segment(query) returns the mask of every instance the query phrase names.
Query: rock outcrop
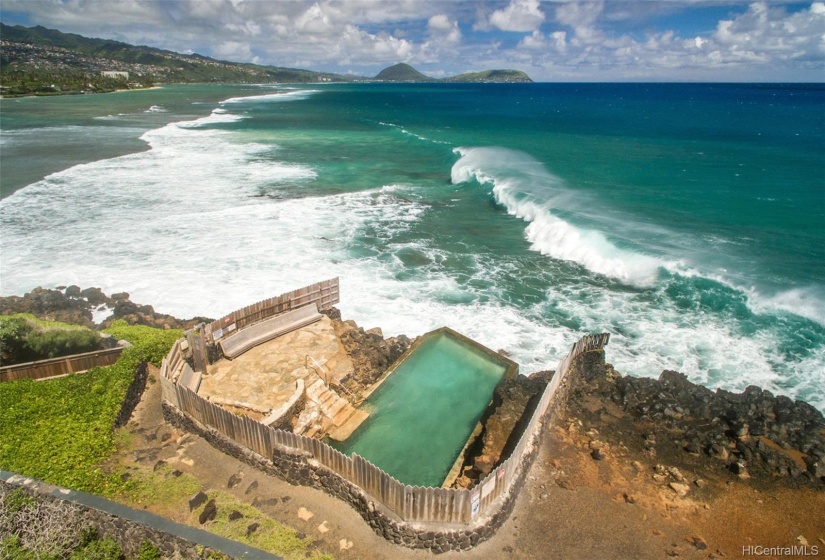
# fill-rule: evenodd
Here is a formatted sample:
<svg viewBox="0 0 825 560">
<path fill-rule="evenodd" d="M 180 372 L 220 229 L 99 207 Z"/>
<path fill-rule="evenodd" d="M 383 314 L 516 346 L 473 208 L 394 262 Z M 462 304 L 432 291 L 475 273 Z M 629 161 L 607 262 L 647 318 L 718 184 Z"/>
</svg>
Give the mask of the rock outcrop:
<svg viewBox="0 0 825 560">
<path fill-rule="evenodd" d="M 122 292 L 108 296 L 98 288 L 90 288 L 84 289 L 74 285 L 55 289 L 38 287 L 23 296 L 10 296 L 0 298 L 0 315 L 19 313 L 30 313 L 41 319 L 77 324 L 92 328 L 105 328 L 115 320 L 122 319 L 131 324 L 145 325 L 164 329 L 177 328 L 187 329 L 202 322 L 212 322 L 211 318 L 197 317 L 186 320 L 181 320 L 169 315 L 155 312 L 152 306 L 137 304 L 131 301 L 128 293 Z M 93 315 L 94 310 L 111 312 L 109 316 L 99 325 L 94 324 Z"/>
<path fill-rule="evenodd" d="M 9 296 L 0 298 L 0 315 L 6 315 L 18 313 L 29 313 L 41 319 L 81 325 L 91 328 L 95 327 L 92 317 L 92 309 L 101 303 L 91 303 L 76 286 L 70 286 L 65 292 L 58 290 L 39 287 L 22 296 Z"/>
<path fill-rule="evenodd" d="M 505 380 L 495 389 L 492 404 L 480 422 L 482 430 L 475 442 L 466 450 L 461 474 L 452 485 L 456 487 L 470 487 L 492 471 L 495 467 L 508 458 L 520 439 L 526 424 L 536 407 L 543 391 L 553 374 L 552 370 L 533 373 L 527 377 L 519 375 L 512 379 Z"/>
<path fill-rule="evenodd" d="M 773 394 L 756 386 L 750 386 L 741 393 L 710 389 L 690 382 L 684 374 L 666 370 L 656 379 L 622 376 L 603 360 L 604 353 L 592 352 L 579 364 L 580 382 L 574 385 L 568 411 L 569 416 L 583 419 L 587 425 L 599 426 L 603 437 L 607 433 L 631 449 L 635 447 L 648 457 L 688 465 L 695 471 L 719 474 L 725 471 L 740 478 L 751 478 L 755 481 L 783 480 L 792 485 L 804 484 L 825 485 L 825 417 L 808 403 Z"/>
<path fill-rule="evenodd" d="M 324 312 L 332 319 L 335 331 L 353 364 L 354 370 L 352 377 L 344 382 L 350 391 L 357 392 L 370 386 L 408 349 L 412 342 L 407 336 L 401 335 L 385 339 L 379 327 L 367 330 L 358 326 L 353 320 L 342 321 L 340 313 L 335 307 Z"/>
</svg>

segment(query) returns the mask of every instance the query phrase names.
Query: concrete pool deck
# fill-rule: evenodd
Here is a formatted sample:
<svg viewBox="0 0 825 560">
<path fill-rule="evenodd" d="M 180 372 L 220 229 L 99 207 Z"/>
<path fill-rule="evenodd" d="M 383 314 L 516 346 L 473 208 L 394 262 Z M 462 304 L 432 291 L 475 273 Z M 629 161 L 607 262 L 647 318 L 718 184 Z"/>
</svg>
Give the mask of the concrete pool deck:
<svg viewBox="0 0 825 560">
<path fill-rule="evenodd" d="M 263 343 L 230 360 L 222 359 L 208 366 L 208 374 L 203 376 L 198 394 L 215 400 L 244 403 L 262 410 L 276 409 L 285 404 L 295 392 L 297 379 L 302 379 L 306 388 L 307 404 L 299 420 L 299 433 L 312 436 L 321 429 L 335 429 L 355 416 L 356 411 L 343 399 L 329 390 L 321 376 L 329 382 L 338 382 L 353 373 L 353 364 L 336 334 L 331 320 L 325 315 L 321 320 Z M 322 366 L 323 371 L 320 376 L 313 360 Z"/>
</svg>

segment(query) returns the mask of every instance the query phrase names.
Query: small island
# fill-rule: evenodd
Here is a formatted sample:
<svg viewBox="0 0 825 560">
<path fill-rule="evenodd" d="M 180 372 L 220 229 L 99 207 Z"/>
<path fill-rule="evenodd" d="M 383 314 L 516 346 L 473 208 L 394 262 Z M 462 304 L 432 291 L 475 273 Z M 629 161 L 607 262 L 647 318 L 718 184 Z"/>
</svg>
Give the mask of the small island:
<svg viewBox="0 0 825 560">
<path fill-rule="evenodd" d="M 399 63 L 384 69 L 372 79 L 377 81 L 394 82 L 435 83 L 439 82 L 450 83 L 533 83 L 532 79 L 524 72 L 516 70 L 491 70 L 463 73 L 455 76 L 438 79 L 427 76 L 406 63 Z"/>
</svg>

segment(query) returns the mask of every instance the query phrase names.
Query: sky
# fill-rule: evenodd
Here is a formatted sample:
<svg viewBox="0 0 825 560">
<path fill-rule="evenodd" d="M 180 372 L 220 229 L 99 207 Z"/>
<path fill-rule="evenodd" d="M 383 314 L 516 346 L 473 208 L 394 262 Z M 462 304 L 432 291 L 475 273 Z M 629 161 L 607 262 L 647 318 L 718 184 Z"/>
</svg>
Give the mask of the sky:
<svg viewBox="0 0 825 560">
<path fill-rule="evenodd" d="M 825 81 L 825 1 L 810 2 L 702 0 L 617 0 L 573 1 L 505 0 L 0 0 L 0 20 L 7 24 L 38 25 L 87 36 L 110 39 L 227 60 L 372 77 L 387 66 L 404 61 L 433 78 L 495 68 L 524 70 L 536 81 Z"/>
</svg>

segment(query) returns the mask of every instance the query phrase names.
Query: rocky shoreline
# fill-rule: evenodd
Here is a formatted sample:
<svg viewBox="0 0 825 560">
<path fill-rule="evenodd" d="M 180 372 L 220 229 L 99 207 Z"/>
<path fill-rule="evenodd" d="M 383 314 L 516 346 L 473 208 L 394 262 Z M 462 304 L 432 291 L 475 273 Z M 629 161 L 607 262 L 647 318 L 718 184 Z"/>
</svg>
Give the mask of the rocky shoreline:
<svg viewBox="0 0 825 560">
<path fill-rule="evenodd" d="M 620 374 L 604 361 L 604 352 L 592 352 L 582 357 L 580 381 L 571 392 L 566 416 L 593 428 L 598 435 L 591 438 L 589 446 L 592 460 L 601 460 L 608 446 L 619 447 L 650 461 L 681 465 L 701 475 L 724 475 L 760 484 L 776 482 L 791 486 L 825 487 L 825 417 L 811 405 L 752 386 L 741 393 L 710 389 L 690 382 L 684 374 L 665 370 L 657 380 Z M 107 295 L 99 289 L 71 286 L 54 289 L 37 288 L 22 296 L 0 297 L 0 315 L 29 312 L 40 318 L 84 325 L 91 328 L 104 328 L 116 320 L 159 328 L 189 328 L 212 319 L 197 317 L 186 320 L 155 312 L 152 306 L 131 302 L 128 292 Z M 492 406 L 481 420 L 475 441 L 468 446 L 456 486 L 471 486 L 508 457 L 525 418 L 530 416 L 538 396 L 552 377 L 553 371 L 544 371 L 503 382 L 495 391 Z M 337 308 L 326 312 L 355 368 L 345 385 L 356 396 L 367 390 L 414 341 L 404 335 L 385 339 L 379 329 L 364 330 L 351 320 L 343 321 Z M 100 313 L 111 312 L 99 325 L 93 321 L 94 313 Z"/>
<path fill-rule="evenodd" d="M 690 382 L 683 373 L 665 370 L 658 379 L 623 376 L 605 362 L 603 353 L 591 353 L 583 364 L 581 380 L 571 392 L 567 414 L 568 419 L 578 419 L 586 426 L 596 428 L 589 441 L 592 459 L 600 460 L 607 446 L 621 447 L 628 455 L 642 457 L 653 463 L 677 464 L 701 476 L 746 480 L 755 485 L 778 483 L 791 487 L 807 486 L 825 489 L 825 417 L 807 402 L 774 395 L 768 391 L 752 385 L 739 394 L 719 389 L 715 391 Z"/>
<path fill-rule="evenodd" d="M 29 313 L 41 319 L 81 325 L 93 329 L 104 329 L 117 319 L 124 319 L 128 324 L 149 326 L 157 328 L 170 329 L 176 328 L 187 329 L 203 322 L 212 322 L 213 318 L 197 317 L 183 321 L 170 315 L 155 312 L 151 305 L 143 305 L 132 302 L 127 292 L 116 293 L 108 296 L 99 288 L 94 287 L 84 289 L 74 285 L 50 289 L 38 287 L 22 296 L 12 296 L 0 297 L 0 316 L 18 313 Z M 94 319 L 95 313 L 106 315 L 105 319 L 97 324 Z"/>
</svg>

